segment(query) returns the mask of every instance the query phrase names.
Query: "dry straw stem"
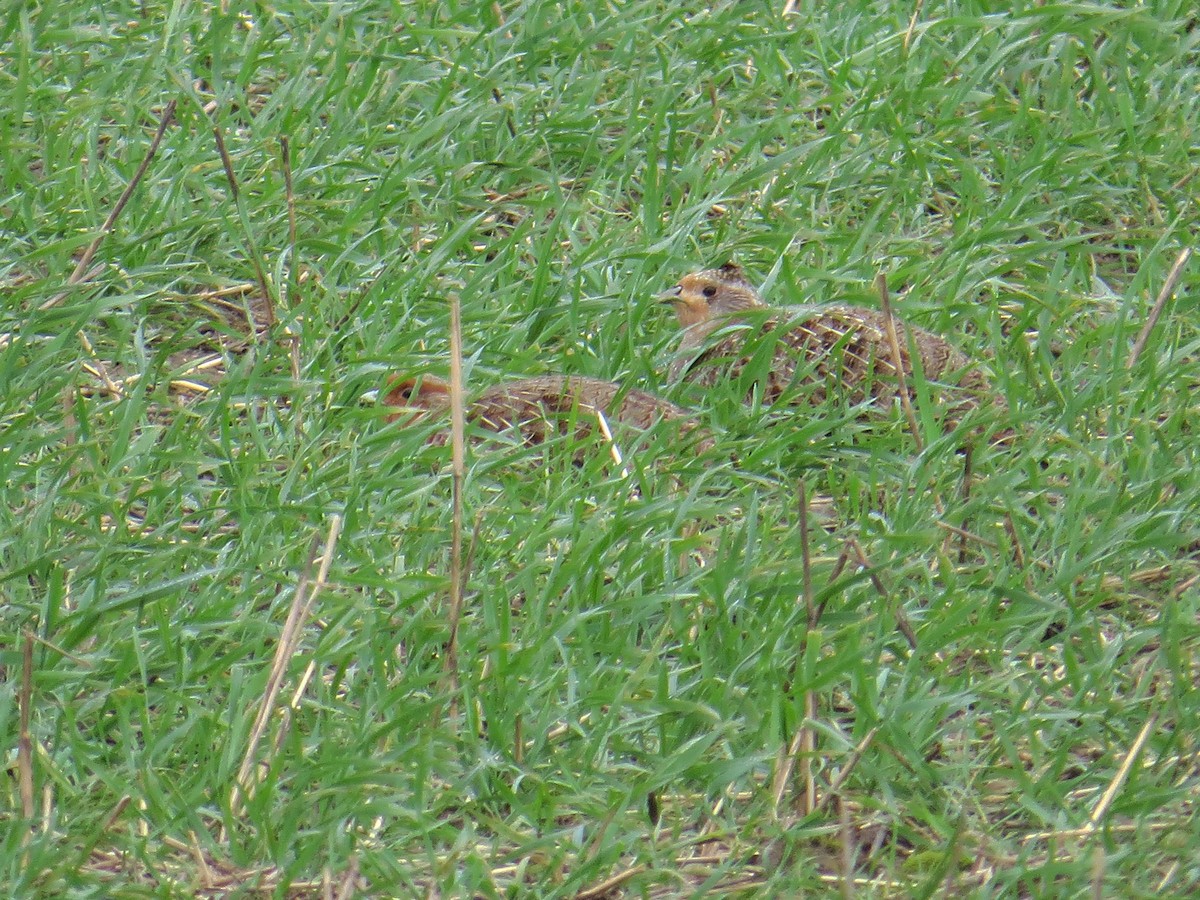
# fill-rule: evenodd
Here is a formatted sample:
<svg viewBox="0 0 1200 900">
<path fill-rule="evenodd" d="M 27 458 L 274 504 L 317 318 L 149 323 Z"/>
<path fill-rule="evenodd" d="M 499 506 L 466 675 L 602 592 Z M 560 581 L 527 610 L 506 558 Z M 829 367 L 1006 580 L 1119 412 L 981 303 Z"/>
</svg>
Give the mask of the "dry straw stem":
<svg viewBox="0 0 1200 900">
<path fill-rule="evenodd" d="M 621 469 L 621 476 L 624 480 L 630 477 L 629 469 L 624 464 L 622 453 L 612 434 L 609 424 L 601 409 L 597 408 L 593 411 L 597 419 L 599 429 L 609 448 L 610 454 L 615 462 Z"/>
<path fill-rule="evenodd" d="M 32 749 L 33 745 L 30 728 L 32 693 L 33 634 L 26 630 L 24 637 L 22 656 L 22 680 L 19 693 L 20 719 L 18 745 L 18 766 L 19 790 L 23 817 L 27 820 L 32 820 L 34 813 L 34 791 Z"/>
<path fill-rule="evenodd" d="M 840 852 L 840 863 L 842 879 L 841 884 L 841 895 L 848 900 L 855 896 L 855 887 L 853 878 L 854 864 L 854 856 L 850 817 L 848 807 L 843 798 L 839 797 L 838 802 L 839 833 L 841 841 Z"/>
<path fill-rule="evenodd" d="M 621 872 L 589 888 L 580 891 L 576 896 L 576 900 L 598 900 L 611 896 L 621 886 L 647 869 L 646 865 L 636 865 Z"/>
<path fill-rule="evenodd" d="M 804 692 L 804 720 L 800 729 L 801 741 L 799 749 L 801 773 L 804 784 L 804 813 L 809 813 L 816 807 L 816 787 L 812 767 L 812 760 L 815 753 L 815 734 L 813 725 L 816 715 L 816 696 L 810 688 Z M 819 615 L 814 602 L 811 572 L 811 557 L 806 484 L 801 480 L 799 484 L 799 515 L 802 559 L 803 591 L 809 633 L 818 627 Z"/>
<path fill-rule="evenodd" d="M 804 694 L 804 722 L 800 731 L 802 738 L 800 749 L 800 759 L 801 775 L 804 787 L 803 810 L 806 815 L 816 808 L 817 799 L 816 782 L 812 767 L 813 758 L 816 752 L 815 730 L 813 725 L 817 713 L 816 694 L 809 688 Z"/>
<path fill-rule="evenodd" d="M 241 813 L 243 798 L 251 795 L 253 790 L 250 777 L 255 764 L 256 753 L 283 685 L 289 662 L 299 648 L 304 626 L 320 592 L 327 582 L 328 573 L 342 525 L 342 516 L 334 514 L 331 518 L 330 525 L 315 581 L 310 582 L 306 572 L 298 586 L 279 640 L 267 684 L 250 737 L 245 755 L 234 784 L 230 805 L 235 816 Z M 314 539 L 308 564 L 310 572 L 316 557 L 317 543 Z"/>
<path fill-rule="evenodd" d="M 115 825 L 131 802 L 133 798 L 127 794 L 121 797 L 105 819 L 103 824 L 100 829 L 101 832 L 107 832 Z"/>
<path fill-rule="evenodd" d="M 812 770 L 812 762 L 816 750 L 813 723 L 816 717 L 816 696 L 812 690 L 805 690 L 803 697 L 804 714 L 802 723 L 786 749 L 781 751 L 777 761 L 772 785 L 773 813 L 778 821 L 783 796 L 793 771 L 798 763 L 804 787 L 802 807 L 804 814 L 811 813 L 817 806 L 816 782 Z M 812 586 L 807 493 L 805 482 L 798 483 L 798 497 L 803 580 L 803 595 L 809 632 L 817 628 L 823 608 L 815 605 Z"/>
<path fill-rule="evenodd" d="M 786 748 L 782 748 L 776 761 L 775 770 L 772 786 L 773 816 L 777 821 L 782 818 L 780 814 L 782 805 L 783 797 L 799 756 L 802 751 L 806 730 L 803 726 L 797 730 Z"/>
<path fill-rule="evenodd" d="M 316 671 L 316 661 L 310 661 L 297 685 L 287 706 L 283 711 L 282 719 L 273 744 L 272 754 L 278 754 L 287 738 L 292 723 L 293 713 L 299 709 L 300 702 L 307 690 L 308 686 Z"/>
<path fill-rule="evenodd" d="M 920 15 L 923 4 L 923 0 L 917 0 L 903 40 L 903 50 L 907 53 L 910 49 L 912 37 L 914 32 L 917 20 Z"/>
<path fill-rule="evenodd" d="M 1103 884 L 1106 867 L 1106 854 L 1102 844 L 1097 843 L 1093 851 L 1091 875 L 1092 889 L 1091 896 L 1096 900 L 1103 900 L 1104 896 Z"/>
<path fill-rule="evenodd" d="M 806 816 L 818 807 L 815 777 L 812 772 L 812 758 L 815 752 L 815 743 L 812 723 L 816 713 L 815 695 L 810 689 L 804 692 L 804 719 L 786 748 L 781 750 L 776 762 L 774 778 L 772 784 L 773 816 L 776 821 L 782 820 L 781 811 L 784 794 L 798 761 L 804 786 L 802 811 Z"/>
<path fill-rule="evenodd" d="M 99 266 L 89 271 L 89 267 L 104 238 L 112 231 L 118 218 L 145 174 L 158 149 L 167 128 L 173 119 L 177 101 L 172 100 L 167 104 L 162 113 L 156 133 L 141 164 L 102 225 L 100 231 L 87 248 L 66 282 L 70 286 L 84 282 L 102 271 L 103 267 Z M 55 306 L 65 298 L 69 292 L 63 291 L 41 304 L 40 310 L 45 310 Z"/>
<path fill-rule="evenodd" d="M 297 270 L 296 252 L 297 236 L 296 204 L 294 192 L 291 154 L 288 136 L 281 136 L 279 140 L 280 144 L 282 165 L 285 183 L 285 192 L 288 215 L 289 259 L 289 277 L 291 289 L 295 289 L 295 277 Z M 289 302 L 294 302 L 295 297 L 289 297 Z"/>
<path fill-rule="evenodd" d="M 83 368 L 102 380 L 106 389 L 115 397 L 119 398 L 123 396 L 121 388 L 116 384 L 108 373 L 107 368 L 99 358 L 92 343 L 85 333 L 81 330 L 77 335 L 84 350 L 94 360 L 92 365 L 84 363 Z"/>
<path fill-rule="evenodd" d="M 901 350 L 887 286 L 886 277 L 882 272 L 876 276 L 876 287 L 879 294 L 893 364 L 897 380 L 898 395 L 918 452 L 923 449 L 923 443 L 915 413 L 908 394 Z M 913 353 L 914 362 L 920 358 L 920 353 Z"/>
<path fill-rule="evenodd" d="M 174 853 L 156 853 L 155 868 L 146 868 L 127 853 L 91 850 L 85 855 L 87 871 L 113 883 L 129 884 L 130 877 L 136 877 L 140 884 L 149 884 L 159 888 L 159 894 L 194 896 L 228 896 L 245 893 L 249 885 L 251 893 L 264 894 L 277 889 L 282 879 L 279 869 L 274 866 L 240 867 L 204 852 L 194 831 L 188 831 L 190 842 L 186 843 L 167 835 L 158 835 L 162 847 Z M 334 896 L 320 880 L 287 880 L 288 896 L 300 897 Z"/>
<path fill-rule="evenodd" d="M 805 816 L 822 811 L 834 797 L 841 799 L 841 790 L 879 731 L 881 726 L 876 725 L 868 732 L 851 753 L 845 764 L 837 774 L 823 794 L 816 800 L 815 778 L 811 787 L 811 802 L 806 803 L 803 812 Z M 783 793 L 789 780 L 797 753 L 802 751 L 801 743 L 804 730 L 797 730 L 789 747 L 786 758 L 780 761 L 784 765 L 777 765 L 776 773 L 772 786 L 773 810 L 774 818 L 779 821 Z"/>
<path fill-rule="evenodd" d="M 463 505 L 463 489 L 465 477 L 465 408 L 462 362 L 461 323 L 460 299 L 455 292 L 449 295 L 450 311 L 450 377 L 449 384 L 451 424 L 452 473 L 452 517 L 449 622 L 450 630 L 445 661 L 445 670 L 450 676 L 453 692 L 457 694 L 458 680 L 457 635 L 465 587 L 465 575 L 462 557 Z"/>
<path fill-rule="evenodd" d="M 798 507 L 801 544 L 803 584 L 803 596 L 807 617 L 807 622 L 809 629 L 815 627 L 818 620 L 818 612 L 815 606 L 812 586 L 811 557 L 809 536 L 807 485 L 801 480 L 798 485 L 799 501 Z"/>
<path fill-rule="evenodd" d="M 279 138 L 281 153 L 281 160 L 284 177 L 288 222 L 289 250 L 288 254 L 286 308 L 291 309 L 297 302 L 298 265 L 296 251 L 296 207 L 293 184 L 290 144 L 286 135 Z M 289 353 L 293 381 L 299 383 L 301 369 L 300 360 L 300 336 L 294 333 L 289 325 L 286 329 L 288 335 Z M 298 416 L 295 421 L 298 430 L 302 422 Z"/>
<path fill-rule="evenodd" d="M 1085 827 L 1087 833 L 1093 833 L 1099 828 L 1113 801 L 1125 783 L 1134 763 L 1140 754 L 1157 721 L 1157 713 L 1152 713 L 1148 718 L 1127 752 L 1118 770 L 1093 810 Z"/>
<path fill-rule="evenodd" d="M 1188 247 L 1182 250 L 1173 264 L 1152 308 L 1151 312 L 1138 335 L 1126 364 L 1126 369 L 1132 369 L 1137 362 L 1147 343 L 1151 333 L 1161 315 L 1166 303 L 1174 291 L 1192 252 L 1192 248 Z"/>
<path fill-rule="evenodd" d="M 212 884 L 214 880 L 214 874 L 207 861 L 194 831 L 189 830 L 188 836 L 191 842 L 190 847 L 193 856 L 201 873 L 202 883 L 207 884 Z"/>
</svg>

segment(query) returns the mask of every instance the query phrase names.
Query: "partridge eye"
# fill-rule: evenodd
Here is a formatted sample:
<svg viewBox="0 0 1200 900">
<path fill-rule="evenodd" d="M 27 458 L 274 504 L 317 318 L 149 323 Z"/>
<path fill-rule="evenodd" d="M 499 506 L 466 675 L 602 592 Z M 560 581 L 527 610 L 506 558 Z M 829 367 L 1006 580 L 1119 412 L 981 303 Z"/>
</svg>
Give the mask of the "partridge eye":
<svg viewBox="0 0 1200 900">
<path fill-rule="evenodd" d="M 715 296 L 717 292 L 716 287 L 711 285 L 703 287 L 702 292 L 703 296 L 707 298 L 711 298 Z"/>
</svg>

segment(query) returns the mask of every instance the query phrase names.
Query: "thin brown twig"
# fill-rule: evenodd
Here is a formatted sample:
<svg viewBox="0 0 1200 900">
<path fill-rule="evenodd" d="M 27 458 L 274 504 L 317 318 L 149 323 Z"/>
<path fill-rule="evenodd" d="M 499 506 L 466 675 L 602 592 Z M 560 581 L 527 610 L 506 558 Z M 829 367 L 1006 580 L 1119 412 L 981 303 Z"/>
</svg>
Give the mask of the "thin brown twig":
<svg viewBox="0 0 1200 900">
<path fill-rule="evenodd" d="M 23 817 L 30 822 L 34 815 L 33 744 L 30 727 L 32 698 L 33 660 L 33 633 L 26 629 L 22 653 L 22 678 L 19 695 L 19 706 L 18 769 L 19 791 Z"/>
<path fill-rule="evenodd" d="M 848 542 L 844 542 L 840 553 L 828 578 L 829 583 L 833 583 L 840 575 L 849 561 L 851 551 Z M 817 605 L 816 614 L 818 621 L 821 616 L 828 601 L 828 598 Z"/>
<path fill-rule="evenodd" d="M 348 308 L 338 319 L 328 331 L 332 334 L 338 334 L 354 315 L 368 294 L 382 278 L 390 266 L 384 265 L 365 286 L 360 289 Z"/>
<path fill-rule="evenodd" d="M 719 129 L 723 119 L 724 113 L 719 100 L 715 83 L 711 78 L 707 82 L 707 90 L 711 105 L 713 109 L 714 123 L 715 127 Z"/>
<path fill-rule="evenodd" d="M 357 893 L 360 867 L 357 853 L 352 853 L 348 861 L 346 870 L 342 876 L 336 896 L 337 900 L 349 900 Z"/>
<path fill-rule="evenodd" d="M 130 803 L 132 799 L 130 795 L 124 794 L 118 801 L 105 819 L 100 829 L 101 832 L 106 832 L 113 827 Z"/>
<path fill-rule="evenodd" d="M 1010 514 L 1005 513 L 1003 523 L 1005 531 L 1008 536 L 1013 549 L 1013 557 L 1019 569 L 1024 570 L 1026 569 L 1025 555 L 1014 523 Z"/>
<path fill-rule="evenodd" d="M 889 595 L 882 581 L 875 572 L 873 566 L 858 541 L 854 538 L 849 538 L 848 542 L 860 564 L 864 568 L 877 591 L 886 601 Z M 894 611 L 897 627 L 912 649 L 917 649 L 917 639 L 914 631 L 899 603 L 896 603 Z"/>
<path fill-rule="evenodd" d="M 584 853 L 583 858 L 587 863 L 595 858 L 604 844 L 608 830 L 616 816 L 625 809 L 623 803 L 614 803 L 596 829 L 595 834 Z M 576 899 L 585 895 L 582 891 Z M 604 896 L 603 892 L 598 896 Z"/>
<path fill-rule="evenodd" d="M 101 227 L 100 231 L 86 249 L 67 281 L 68 286 L 79 284 L 93 277 L 102 267 L 88 271 L 89 266 L 103 240 L 113 229 L 118 218 L 148 169 L 173 118 L 177 103 L 174 99 L 167 103 L 162 113 L 156 133 L 139 167 L 121 195 Z M 62 292 L 41 305 L 40 309 L 45 310 L 55 305 L 67 296 L 68 292 Z"/>
<path fill-rule="evenodd" d="M 887 335 L 895 369 L 899 398 L 918 452 L 924 448 L 917 419 L 908 392 L 901 351 L 885 275 L 881 271 L 876 278 L 876 287 L 879 294 Z"/>
<path fill-rule="evenodd" d="M 1192 252 L 1192 247 L 1185 247 L 1177 257 L 1159 293 L 1149 316 L 1138 335 L 1131 352 L 1126 362 L 1126 369 L 1132 369 L 1136 364 L 1147 343 L 1151 333 L 1158 321 L 1167 301 L 1173 294 Z"/>
<path fill-rule="evenodd" d="M 238 184 L 233 169 L 232 161 L 228 153 L 219 124 L 213 122 L 213 132 L 217 148 L 231 191 L 233 199 L 238 208 L 246 239 L 249 253 L 266 311 L 266 326 L 270 327 L 275 325 L 277 320 L 274 301 L 253 235 L 248 226 L 248 219 L 243 208 Z M 253 317 L 247 308 L 247 315 L 253 332 L 257 337 L 257 330 Z"/>
<path fill-rule="evenodd" d="M 468 544 L 466 558 L 464 565 L 464 570 L 468 572 L 472 571 L 475 553 L 481 533 L 484 514 L 484 509 L 480 508 L 476 513 L 473 526 L 470 543 Z"/>
<path fill-rule="evenodd" d="M 1181 596 L 1189 589 L 1197 583 L 1200 579 L 1200 575 L 1196 575 L 1183 581 L 1175 586 L 1171 591 L 1171 596 L 1177 598 Z"/>
<path fill-rule="evenodd" d="M 102 380 L 105 387 L 113 397 L 119 398 L 123 396 L 122 388 L 116 384 L 108 372 L 107 366 L 99 358 L 92 343 L 85 332 L 81 330 L 77 335 L 85 352 L 92 357 L 93 363 L 82 363 L 83 368 Z"/>
<path fill-rule="evenodd" d="M 76 281 L 67 283 L 76 285 L 88 283 L 104 271 L 108 267 L 104 264 L 97 264 L 90 269 Z M 61 302 L 69 295 L 70 291 L 60 291 L 56 295 L 44 302 L 39 306 L 39 310 L 43 311 L 51 308 Z"/>
<path fill-rule="evenodd" d="M 852 752 L 850 757 L 829 786 L 827 790 L 817 803 L 814 812 L 818 812 L 825 807 L 831 798 L 839 795 L 841 789 L 861 759 L 879 731 L 881 726 L 875 725 L 859 743 Z"/>
<path fill-rule="evenodd" d="M 290 144 L 286 135 L 279 138 L 284 179 L 286 204 L 288 213 L 288 224 L 289 246 L 287 273 L 287 286 L 286 299 L 285 308 L 290 309 L 297 303 L 298 265 L 296 253 L 296 208 L 293 184 Z M 300 338 L 288 324 L 286 328 L 292 377 L 297 384 L 300 380 L 301 367 L 300 348 Z M 298 415 L 295 420 L 298 430 L 301 426 L 301 419 Z"/>
<path fill-rule="evenodd" d="M 964 449 L 964 456 L 962 486 L 962 501 L 965 506 L 969 503 L 973 480 L 973 444 L 968 443 Z M 967 530 L 961 530 L 959 534 L 959 545 L 958 560 L 960 565 L 965 563 L 967 554 Z"/>
<path fill-rule="evenodd" d="M 939 519 L 934 524 L 941 528 L 958 536 L 965 542 L 969 540 L 977 542 L 986 547 L 993 549 L 998 549 L 999 545 L 995 542 L 960 527 L 951 524 Z"/>
<path fill-rule="evenodd" d="M 219 157 L 223 166 L 233 199 L 237 201 L 240 196 L 240 189 L 232 165 L 231 158 L 227 150 L 220 127 L 214 122 L 213 131 Z"/>
<path fill-rule="evenodd" d="M 812 763 L 815 752 L 815 734 L 813 724 L 816 714 L 816 696 L 809 687 L 803 694 L 804 719 L 801 724 L 800 759 L 800 771 L 804 786 L 804 801 L 803 810 L 807 815 L 816 805 L 816 786 L 812 768 Z M 802 478 L 799 483 L 799 512 L 803 582 L 803 593 L 809 634 L 811 635 L 818 625 L 818 612 L 814 602 L 811 569 L 811 554 L 809 538 L 807 488 Z"/>
<path fill-rule="evenodd" d="M 92 668 L 93 664 L 89 661 L 71 653 L 56 644 L 41 637 L 35 634 L 30 633 L 34 641 L 52 651 L 62 657 L 70 660 L 76 664 L 85 668 Z"/>
<path fill-rule="evenodd" d="M 803 596 L 807 617 L 807 622 L 809 629 L 815 627 L 817 623 L 817 613 L 814 603 L 811 568 L 811 555 L 809 542 L 808 504 L 806 483 L 801 479 L 798 484 L 799 500 L 799 518 L 801 545 L 803 584 Z"/>
<path fill-rule="evenodd" d="M 878 593 L 885 597 L 889 594 L 882 581 L 876 573 L 874 568 L 857 539 L 852 537 L 847 539 L 847 545 L 860 565 L 864 570 Z"/>
<path fill-rule="evenodd" d="M 812 772 L 812 756 L 815 751 L 812 721 L 815 716 L 815 696 L 811 690 L 805 690 L 803 697 L 803 719 L 786 748 L 781 747 L 777 757 L 772 784 L 773 814 L 779 820 L 783 796 L 795 768 L 799 765 L 804 785 L 804 812 L 810 812 L 815 803 L 815 782 Z M 798 484 L 798 497 L 803 580 L 802 598 L 806 608 L 806 619 L 810 633 L 818 623 L 823 606 L 819 608 L 814 605 L 811 575 L 811 557 L 809 543 L 807 488 L 802 479 Z M 795 664 L 791 671 L 794 678 Z"/>
<path fill-rule="evenodd" d="M 464 593 L 464 571 L 462 563 L 463 490 L 465 478 L 465 411 L 462 357 L 460 300 L 456 293 L 450 293 L 450 385 L 452 472 L 452 513 L 449 633 L 444 669 L 450 677 L 453 695 L 457 698 L 458 686 L 457 634 Z"/>
<path fill-rule="evenodd" d="M 285 185 L 285 193 L 288 216 L 289 256 L 289 285 L 290 291 L 288 299 L 289 307 L 295 304 L 296 300 L 294 295 L 298 268 L 296 255 L 297 235 L 296 204 L 294 192 L 290 143 L 287 136 L 280 136 L 280 142 L 281 154 Z"/>
</svg>

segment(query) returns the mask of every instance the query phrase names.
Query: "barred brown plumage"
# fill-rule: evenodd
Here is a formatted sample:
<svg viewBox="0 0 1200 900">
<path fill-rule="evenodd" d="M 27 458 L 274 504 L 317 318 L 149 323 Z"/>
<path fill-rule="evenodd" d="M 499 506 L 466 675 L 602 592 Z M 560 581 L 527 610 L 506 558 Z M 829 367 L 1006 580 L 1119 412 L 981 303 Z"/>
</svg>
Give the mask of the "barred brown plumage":
<svg viewBox="0 0 1200 900">
<path fill-rule="evenodd" d="M 608 421 L 640 431 L 648 430 L 659 421 L 676 421 L 680 432 L 689 433 L 699 429 L 699 423 L 684 409 L 645 391 L 625 388 L 614 382 L 582 376 L 545 375 L 493 385 L 467 403 L 467 419 L 492 432 L 518 431 L 527 444 L 537 444 L 556 434 L 564 434 L 573 421 L 578 438 L 597 430 L 599 413 Z M 449 409 L 449 385 L 441 379 L 427 375 L 420 378 L 391 377 L 382 402 L 388 406 L 404 408 L 387 415 L 388 421 L 431 414 L 445 414 Z M 700 436 L 697 447 L 704 450 L 712 445 L 709 438 Z M 444 444 L 446 435 L 441 431 L 433 440 Z"/>
<path fill-rule="evenodd" d="M 764 402 L 773 403 L 785 395 L 793 403 L 820 403 L 825 399 L 827 386 L 832 386 L 852 404 L 869 400 L 887 409 L 897 397 L 898 379 L 883 312 L 845 305 L 769 308 L 738 265 L 728 264 L 688 275 L 659 299 L 673 304 L 683 330 L 671 368 L 671 381 L 684 380 L 708 388 L 725 379 L 738 378 L 755 357 L 756 340 L 774 340 L 769 367 L 758 387 Z M 927 382 L 936 386 L 950 427 L 963 412 L 985 400 L 1004 404 L 991 390 L 987 380 L 966 355 L 938 335 L 896 321 L 900 363 L 910 395 L 916 397 L 914 355 Z"/>
</svg>

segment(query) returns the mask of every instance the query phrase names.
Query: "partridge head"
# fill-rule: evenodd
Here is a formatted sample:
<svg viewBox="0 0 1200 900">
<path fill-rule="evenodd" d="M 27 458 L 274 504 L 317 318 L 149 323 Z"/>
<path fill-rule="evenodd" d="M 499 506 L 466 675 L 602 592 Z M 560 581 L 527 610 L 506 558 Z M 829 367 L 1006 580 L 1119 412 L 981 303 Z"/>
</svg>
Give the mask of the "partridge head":
<svg viewBox="0 0 1200 900">
<path fill-rule="evenodd" d="M 389 389 L 381 401 L 385 406 L 398 409 L 385 417 L 389 423 L 405 416 L 411 419 L 418 418 L 426 413 L 447 411 L 450 406 L 450 395 L 448 382 L 434 376 L 426 375 L 419 378 L 392 376 L 388 382 Z"/>
<path fill-rule="evenodd" d="M 680 325 L 686 328 L 707 321 L 712 318 L 765 306 L 757 291 L 737 264 L 729 262 L 717 268 L 709 269 L 686 275 L 672 288 L 659 296 L 660 301 L 673 304 Z"/>
</svg>

